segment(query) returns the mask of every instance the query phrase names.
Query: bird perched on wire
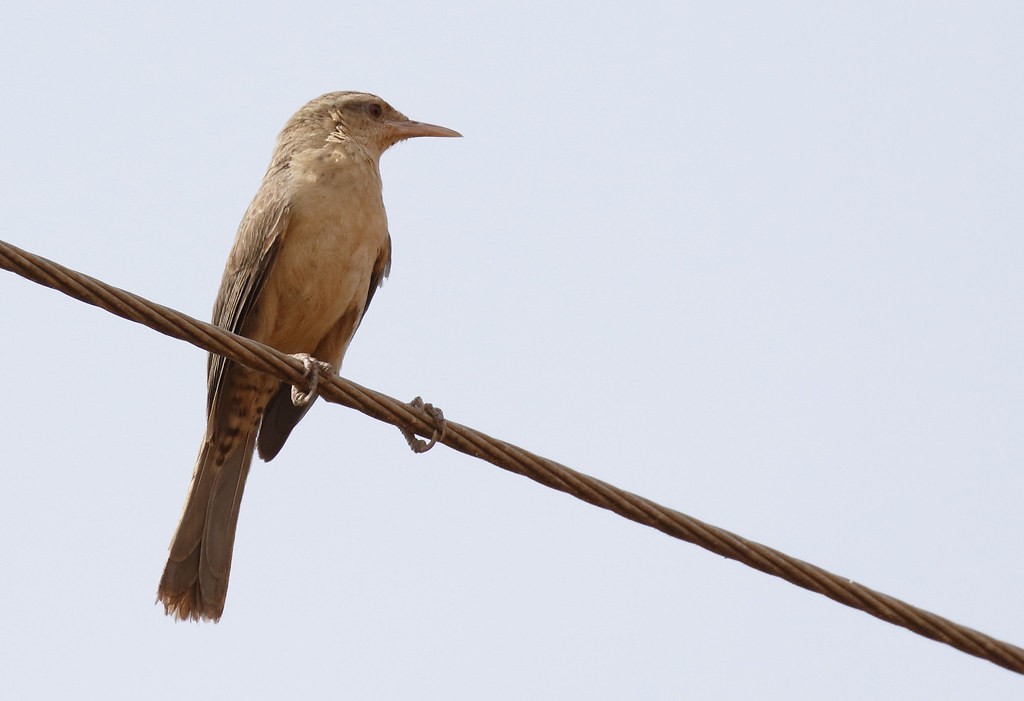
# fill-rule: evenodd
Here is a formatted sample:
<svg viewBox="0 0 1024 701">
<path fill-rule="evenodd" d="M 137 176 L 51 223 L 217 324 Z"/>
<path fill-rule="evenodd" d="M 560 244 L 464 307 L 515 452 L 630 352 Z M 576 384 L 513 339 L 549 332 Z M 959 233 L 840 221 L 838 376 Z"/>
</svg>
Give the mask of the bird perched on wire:
<svg viewBox="0 0 1024 701">
<path fill-rule="evenodd" d="M 332 92 L 310 101 L 289 120 L 280 134 L 263 182 L 242 220 L 225 269 L 213 314 L 213 323 L 287 353 L 312 357 L 337 368 L 374 294 L 390 270 L 391 245 L 383 199 L 379 160 L 384 151 L 401 140 L 422 136 L 457 137 L 461 134 L 440 126 L 412 121 L 377 96 L 358 92 Z M 293 396 L 290 385 L 212 354 L 208 363 L 207 427 L 181 518 L 157 592 L 167 614 L 181 619 L 218 621 L 224 608 L 240 501 L 255 448 L 268 461 L 278 454 L 290 432 L 309 408 L 311 397 Z"/>
</svg>

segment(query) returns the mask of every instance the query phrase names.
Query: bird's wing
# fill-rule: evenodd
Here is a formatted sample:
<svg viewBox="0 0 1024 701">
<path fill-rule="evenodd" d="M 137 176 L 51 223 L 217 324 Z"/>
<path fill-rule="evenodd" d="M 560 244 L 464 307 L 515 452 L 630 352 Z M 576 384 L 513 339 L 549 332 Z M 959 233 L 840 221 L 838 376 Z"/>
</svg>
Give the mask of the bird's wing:
<svg viewBox="0 0 1024 701">
<path fill-rule="evenodd" d="M 382 286 L 385 278 L 387 278 L 390 272 L 391 262 L 391 240 L 389 234 L 386 246 L 376 260 L 371 275 L 368 292 L 360 320 L 365 314 L 368 309 L 376 290 Z"/>
<path fill-rule="evenodd" d="M 227 263 L 213 312 L 213 323 L 237 334 L 242 334 L 271 269 L 289 220 L 289 209 L 284 172 L 269 173 L 242 220 Z M 225 381 L 226 358 L 212 353 L 208 363 L 208 412 L 212 412 Z"/>
</svg>

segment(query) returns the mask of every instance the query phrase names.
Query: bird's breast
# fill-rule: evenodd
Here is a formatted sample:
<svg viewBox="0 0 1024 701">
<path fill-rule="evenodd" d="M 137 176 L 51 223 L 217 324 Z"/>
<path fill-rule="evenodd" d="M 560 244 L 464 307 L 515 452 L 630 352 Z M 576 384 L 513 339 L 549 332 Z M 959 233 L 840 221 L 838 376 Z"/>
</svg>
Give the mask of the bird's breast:
<svg viewBox="0 0 1024 701">
<path fill-rule="evenodd" d="M 286 352 L 310 352 L 352 307 L 362 313 L 376 261 L 387 249 L 389 236 L 379 174 L 375 164 L 342 160 L 323 159 L 295 167 L 289 221 L 264 291 L 272 308 L 268 342 Z"/>
</svg>

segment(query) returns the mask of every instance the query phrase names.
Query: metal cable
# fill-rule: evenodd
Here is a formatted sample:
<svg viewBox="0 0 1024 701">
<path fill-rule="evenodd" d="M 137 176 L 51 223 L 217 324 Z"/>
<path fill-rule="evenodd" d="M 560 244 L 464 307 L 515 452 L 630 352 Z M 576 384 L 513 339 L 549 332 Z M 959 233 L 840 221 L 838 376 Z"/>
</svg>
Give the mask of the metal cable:
<svg viewBox="0 0 1024 701">
<path fill-rule="evenodd" d="M 854 582 L 813 565 L 661 505 L 457 423 L 446 421 L 440 443 L 615 513 L 787 581 L 831 599 L 1024 675 L 1024 650 Z M 305 368 L 299 359 L 142 298 L 0 241 L 0 266 L 36 282 L 140 324 L 299 386 L 306 387 Z M 319 378 L 318 394 L 328 401 L 338 403 L 428 439 L 438 431 L 434 419 L 424 410 L 333 375 Z"/>
</svg>

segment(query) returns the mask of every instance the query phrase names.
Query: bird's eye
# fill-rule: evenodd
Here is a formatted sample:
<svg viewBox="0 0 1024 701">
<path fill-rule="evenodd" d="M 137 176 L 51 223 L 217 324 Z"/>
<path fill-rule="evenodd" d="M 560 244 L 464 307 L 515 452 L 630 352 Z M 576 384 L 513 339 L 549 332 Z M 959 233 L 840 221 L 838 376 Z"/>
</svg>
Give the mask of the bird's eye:
<svg viewBox="0 0 1024 701">
<path fill-rule="evenodd" d="M 368 107 L 368 111 L 371 117 L 375 119 L 379 119 L 383 113 L 383 109 L 381 105 L 377 103 L 371 103 Z"/>
</svg>

